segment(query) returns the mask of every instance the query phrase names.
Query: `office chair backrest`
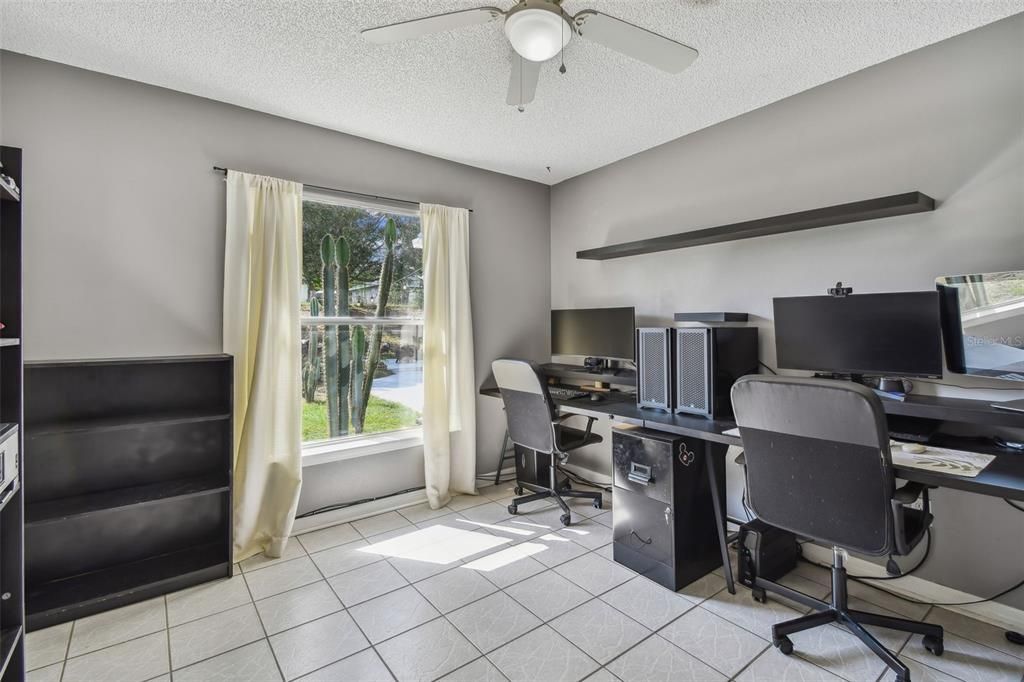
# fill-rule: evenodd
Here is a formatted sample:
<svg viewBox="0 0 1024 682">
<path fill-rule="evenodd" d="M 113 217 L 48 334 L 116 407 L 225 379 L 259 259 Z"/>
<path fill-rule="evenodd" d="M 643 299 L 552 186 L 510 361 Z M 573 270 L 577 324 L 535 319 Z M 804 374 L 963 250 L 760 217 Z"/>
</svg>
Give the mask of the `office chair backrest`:
<svg viewBox="0 0 1024 682">
<path fill-rule="evenodd" d="M 765 522 L 815 540 L 870 555 L 886 555 L 894 549 L 894 530 L 891 503 L 895 488 L 884 410 L 877 395 L 861 385 L 837 380 L 757 376 L 742 377 L 732 388 L 732 400 L 744 447 L 748 504 L 755 515 Z"/>
<path fill-rule="evenodd" d="M 555 408 L 539 370 L 530 362 L 512 359 L 499 359 L 492 362 L 492 369 L 504 403 L 510 439 L 517 445 L 549 455 L 555 448 L 553 424 L 556 418 Z"/>
</svg>

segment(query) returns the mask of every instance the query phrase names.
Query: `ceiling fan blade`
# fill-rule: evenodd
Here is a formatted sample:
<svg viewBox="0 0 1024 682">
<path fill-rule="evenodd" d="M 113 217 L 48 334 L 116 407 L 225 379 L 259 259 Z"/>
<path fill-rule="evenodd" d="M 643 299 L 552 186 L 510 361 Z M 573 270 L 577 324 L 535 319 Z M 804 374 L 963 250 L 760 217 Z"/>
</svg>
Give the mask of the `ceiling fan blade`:
<svg viewBox="0 0 1024 682">
<path fill-rule="evenodd" d="M 675 74 L 684 70 L 697 58 L 698 52 L 694 49 L 673 40 L 613 17 L 591 10 L 586 10 L 577 14 L 574 18 L 580 36 L 667 72 Z"/>
<path fill-rule="evenodd" d="M 404 40 L 418 38 L 428 34 L 474 25 L 487 23 L 505 16 L 504 12 L 497 7 L 480 7 L 421 18 L 363 30 L 360 34 L 368 41 L 380 44 L 396 42 Z"/>
<path fill-rule="evenodd" d="M 533 101 L 536 91 L 541 63 L 524 59 L 520 55 L 513 53 L 511 73 L 507 95 L 507 104 L 515 106 L 523 106 Z"/>
</svg>

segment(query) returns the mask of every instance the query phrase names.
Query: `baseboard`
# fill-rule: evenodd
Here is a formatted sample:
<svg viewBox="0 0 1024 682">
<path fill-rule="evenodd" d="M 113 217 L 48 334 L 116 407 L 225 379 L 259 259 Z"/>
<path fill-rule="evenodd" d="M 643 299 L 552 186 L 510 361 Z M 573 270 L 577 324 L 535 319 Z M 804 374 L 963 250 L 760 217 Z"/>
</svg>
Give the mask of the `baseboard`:
<svg viewBox="0 0 1024 682">
<path fill-rule="evenodd" d="M 912 575 L 904 577 L 897 581 L 889 581 L 878 587 L 894 593 L 928 603 L 942 603 L 975 601 L 983 598 L 919 578 Z M 941 607 L 1005 629 L 1018 629 L 1024 620 L 1024 611 L 998 602 L 989 601 L 978 604 Z M 846 566 L 849 572 L 859 575 L 882 577 L 886 575 L 884 567 L 865 560 L 850 556 L 847 561 Z M 802 546 L 802 551 L 805 557 L 820 564 L 831 565 L 833 556 L 831 549 L 805 542 Z"/>
<path fill-rule="evenodd" d="M 420 490 L 381 499 L 350 507 L 295 520 L 292 531 L 292 535 L 297 535 L 348 522 L 420 504 L 427 501 L 425 490 Z M 507 482 L 513 480 L 515 475 L 515 467 L 509 467 L 502 470 L 502 479 Z M 493 482 L 495 471 L 478 475 L 478 483 L 488 484 Z"/>
<path fill-rule="evenodd" d="M 582 467 L 575 465 L 570 466 L 562 466 L 561 468 L 566 470 L 588 480 L 592 481 L 601 485 L 612 486 L 612 480 L 610 476 Z M 511 482 L 515 477 L 515 467 L 508 467 L 502 470 L 501 478 L 505 482 Z M 486 480 L 488 483 L 493 481 L 495 473 L 494 471 L 478 476 L 478 480 Z"/>
<path fill-rule="evenodd" d="M 292 530 L 292 535 L 299 535 L 332 526 L 420 504 L 427 501 L 425 490 L 417 490 L 333 511 L 321 513 L 309 517 L 295 519 Z"/>
<path fill-rule="evenodd" d="M 478 488 L 492 485 L 495 477 L 495 470 L 477 475 L 477 486 Z M 510 482 L 515 479 L 515 466 L 503 468 L 500 477 L 503 482 Z"/>
</svg>

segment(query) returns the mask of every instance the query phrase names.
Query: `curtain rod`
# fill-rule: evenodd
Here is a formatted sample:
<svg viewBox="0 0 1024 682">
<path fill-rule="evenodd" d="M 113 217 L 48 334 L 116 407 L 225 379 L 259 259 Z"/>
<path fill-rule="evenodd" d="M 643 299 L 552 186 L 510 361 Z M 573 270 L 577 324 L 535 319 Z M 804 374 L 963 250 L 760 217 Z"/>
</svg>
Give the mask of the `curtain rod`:
<svg viewBox="0 0 1024 682">
<path fill-rule="evenodd" d="M 304 183 L 304 186 L 317 190 L 340 193 L 363 198 L 413 205 L 418 207 L 420 202 L 403 199 L 375 195 L 348 190 L 327 187 Z M 214 166 L 213 170 L 226 176 L 228 170 L 223 167 Z M 468 209 L 468 213 L 473 213 L 473 209 Z"/>
</svg>

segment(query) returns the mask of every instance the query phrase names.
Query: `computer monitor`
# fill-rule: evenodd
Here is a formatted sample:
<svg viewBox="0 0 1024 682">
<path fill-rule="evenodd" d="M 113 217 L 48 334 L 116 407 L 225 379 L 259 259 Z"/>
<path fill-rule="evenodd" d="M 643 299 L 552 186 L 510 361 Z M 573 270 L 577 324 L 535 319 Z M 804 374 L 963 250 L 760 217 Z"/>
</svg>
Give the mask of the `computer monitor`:
<svg viewBox="0 0 1024 682">
<path fill-rule="evenodd" d="M 948 369 L 953 372 L 982 377 L 1024 382 L 1024 270 L 948 276 L 937 278 L 936 284 L 939 295 L 947 364 Z"/>
<path fill-rule="evenodd" d="M 941 377 L 943 369 L 938 292 L 902 292 L 875 294 L 852 294 L 844 297 L 820 296 L 777 298 L 773 300 L 777 362 L 781 368 L 844 374 L 858 374 L 893 377 Z"/>
<path fill-rule="evenodd" d="M 633 307 L 620 307 L 616 308 L 602 308 L 551 310 L 551 346 L 553 355 L 571 355 L 613 359 L 634 360 L 635 311 Z"/>
</svg>

